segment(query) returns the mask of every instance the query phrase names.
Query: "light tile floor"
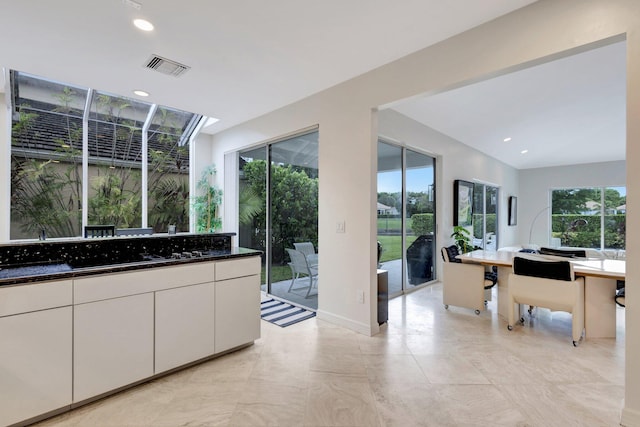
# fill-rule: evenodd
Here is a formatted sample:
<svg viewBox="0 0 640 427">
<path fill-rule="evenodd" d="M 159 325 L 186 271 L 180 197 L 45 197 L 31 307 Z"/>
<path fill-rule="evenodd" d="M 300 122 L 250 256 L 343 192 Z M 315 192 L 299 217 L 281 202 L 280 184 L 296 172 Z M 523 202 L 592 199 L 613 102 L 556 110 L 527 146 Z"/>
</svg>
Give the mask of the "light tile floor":
<svg viewBox="0 0 640 427">
<path fill-rule="evenodd" d="M 477 316 L 470 310 L 452 307 L 445 311 L 441 303 L 441 285 L 433 285 L 389 302 L 389 324 L 376 336 L 368 337 L 313 319 L 283 329 L 262 321 L 262 337 L 253 346 L 148 383 L 40 423 L 38 427 L 63 426 L 436 426 L 598 426 L 615 426 L 619 424 L 624 388 L 624 309 L 618 309 L 618 338 L 586 340 L 575 349 L 571 343 L 570 315 L 539 309 L 535 318 L 509 332 L 504 321 L 497 316 L 495 302 L 490 302 L 487 311 Z"/>
</svg>

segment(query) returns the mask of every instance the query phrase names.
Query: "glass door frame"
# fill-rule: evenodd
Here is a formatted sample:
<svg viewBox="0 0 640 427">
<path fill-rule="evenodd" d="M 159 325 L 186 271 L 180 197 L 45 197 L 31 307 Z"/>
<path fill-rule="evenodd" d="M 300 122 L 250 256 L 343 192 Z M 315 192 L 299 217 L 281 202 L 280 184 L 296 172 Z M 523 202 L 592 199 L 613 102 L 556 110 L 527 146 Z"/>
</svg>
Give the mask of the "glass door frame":
<svg viewBox="0 0 640 427">
<path fill-rule="evenodd" d="M 480 186 L 482 187 L 482 249 L 486 249 L 487 241 L 487 188 L 489 187 L 495 189 L 496 195 L 496 212 L 495 227 L 496 229 L 494 233 L 495 237 L 495 242 L 496 250 L 499 246 L 499 227 L 500 211 L 499 207 L 500 187 L 496 185 L 484 182 L 476 181 L 474 184 L 474 189 Z"/>
<path fill-rule="evenodd" d="M 274 232 L 273 223 L 272 190 L 273 178 L 273 147 L 280 143 L 315 133 L 319 134 L 319 126 L 313 126 L 266 142 L 241 149 L 237 151 L 238 159 L 244 153 L 256 150 L 264 150 L 265 162 L 265 224 L 264 263 L 265 283 L 261 283 L 265 288 L 267 294 L 286 300 L 285 296 L 272 292 L 273 266 L 273 230 Z M 314 306 L 308 308 L 315 310 Z M 316 223 L 316 231 L 318 226 Z"/>
<path fill-rule="evenodd" d="M 437 180 L 437 156 L 414 147 L 409 147 L 380 136 L 377 139 L 377 144 L 381 143 L 401 149 L 401 154 L 400 158 L 402 187 L 401 192 L 402 203 L 401 216 L 401 284 L 400 290 L 389 294 L 389 298 L 393 298 L 416 290 L 432 284 L 438 281 L 437 256 L 437 251 L 432 251 L 433 265 L 433 275 L 431 280 L 414 286 L 408 286 L 408 279 L 407 246 L 406 242 L 407 232 L 407 223 L 406 219 L 407 211 L 407 151 L 409 150 L 417 154 L 425 156 L 433 159 L 433 196 L 434 240 L 433 247 L 437 249 L 437 200 L 436 196 Z"/>
</svg>

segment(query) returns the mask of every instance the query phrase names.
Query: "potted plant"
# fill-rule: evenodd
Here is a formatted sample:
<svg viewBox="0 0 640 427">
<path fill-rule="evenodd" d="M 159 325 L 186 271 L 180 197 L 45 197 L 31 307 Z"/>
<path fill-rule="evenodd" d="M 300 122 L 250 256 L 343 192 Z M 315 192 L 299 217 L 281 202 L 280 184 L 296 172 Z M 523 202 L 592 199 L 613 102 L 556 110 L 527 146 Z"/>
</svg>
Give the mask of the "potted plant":
<svg viewBox="0 0 640 427">
<path fill-rule="evenodd" d="M 454 240 L 455 244 L 459 249 L 460 253 L 464 253 L 472 251 L 474 249 L 471 243 L 471 234 L 469 230 L 462 226 L 454 226 L 451 236 Z"/>
<path fill-rule="evenodd" d="M 212 233 L 221 228 L 221 220 L 218 216 L 218 208 L 222 201 L 222 190 L 210 182 L 216 173 L 215 165 L 210 165 L 203 170 L 201 177 L 196 186 L 197 195 L 193 198 L 193 205 L 196 216 L 196 231 Z"/>
</svg>

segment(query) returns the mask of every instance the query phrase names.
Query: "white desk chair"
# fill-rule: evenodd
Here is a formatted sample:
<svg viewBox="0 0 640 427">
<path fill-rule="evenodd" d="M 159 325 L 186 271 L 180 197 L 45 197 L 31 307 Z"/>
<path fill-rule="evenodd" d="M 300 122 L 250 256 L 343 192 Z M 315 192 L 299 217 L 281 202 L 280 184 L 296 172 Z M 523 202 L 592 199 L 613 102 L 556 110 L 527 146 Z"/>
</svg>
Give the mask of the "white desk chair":
<svg viewBox="0 0 640 427">
<path fill-rule="evenodd" d="M 581 340 L 584 329 L 584 277 L 575 278 L 572 264 L 568 261 L 552 261 L 515 256 L 513 260 L 513 272 L 509 275 L 508 296 L 508 329 L 512 330 L 515 323 L 515 316 L 514 303 L 548 308 L 554 311 L 564 311 L 572 314 L 572 335 L 574 347 Z M 520 318 L 520 323 L 524 325 L 524 318 Z"/>
</svg>

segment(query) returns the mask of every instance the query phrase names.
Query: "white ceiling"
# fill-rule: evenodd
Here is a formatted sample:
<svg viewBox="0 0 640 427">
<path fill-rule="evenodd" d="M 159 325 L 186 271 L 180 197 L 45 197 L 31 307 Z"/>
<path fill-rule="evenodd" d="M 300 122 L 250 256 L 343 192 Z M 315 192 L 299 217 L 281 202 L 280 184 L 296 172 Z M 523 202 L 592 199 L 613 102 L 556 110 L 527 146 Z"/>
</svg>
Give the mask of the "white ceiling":
<svg viewBox="0 0 640 427">
<path fill-rule="evenodd" d="M 626 126 L 626 42 L 619 43 L 585 52 L 492 79 L 428 97 L 416 97 L 391 108 L 461 142 L 519 169 L 620 160 L 625 160 Z M 508 137 L 513 139 L 509 142 L 503 142 Z"/>
<path fill-rule="evenodd" d="M 3 1 L 1 7 L 3 19 L 0 25 L 0 67 L 22 71 L 58 81 L 131 97 L 134 89 L 142 89 L 150 93 L 148 101 L 220 119 L 208 132 L 216 132 L 264 114 L 332 86 L 533 2 L 534 0 L 324 0 L 191 0 L 179 2 L 166 0 L 141 0 L 142 9 L 131 8 L 122 0 L 60 0 L 56 1 Z M 142 67 L 152 53 L 193 67 L 179 78 L 168 76 Z M 152 33 L 144 33 L 131 26 L 132 18 L 145 17 L 156 26 Z"/>
</svg>

